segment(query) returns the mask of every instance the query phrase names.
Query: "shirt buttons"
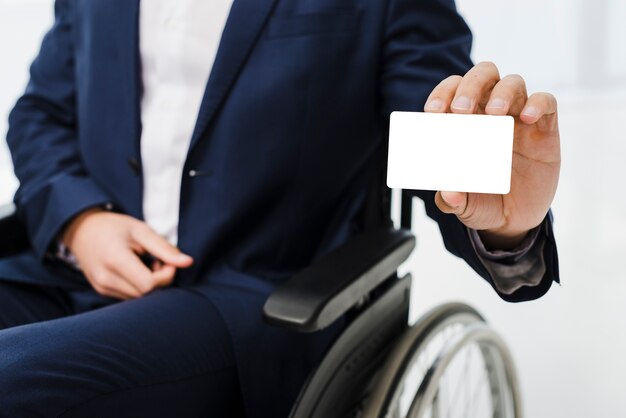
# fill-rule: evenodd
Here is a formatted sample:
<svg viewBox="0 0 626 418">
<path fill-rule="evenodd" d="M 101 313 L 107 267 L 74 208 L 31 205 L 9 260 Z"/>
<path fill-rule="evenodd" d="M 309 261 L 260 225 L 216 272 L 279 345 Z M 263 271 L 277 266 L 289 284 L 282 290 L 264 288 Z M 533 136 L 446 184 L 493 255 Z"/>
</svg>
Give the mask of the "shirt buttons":
<svg viewBox="0 0 626 418">
<path fill-rule="evenodd" d="M 199 173 L 195 170 L 189 170 L 188 174 L 190 178 L 191 177 L 196 177 L 198 174 Z"/>
</svg>

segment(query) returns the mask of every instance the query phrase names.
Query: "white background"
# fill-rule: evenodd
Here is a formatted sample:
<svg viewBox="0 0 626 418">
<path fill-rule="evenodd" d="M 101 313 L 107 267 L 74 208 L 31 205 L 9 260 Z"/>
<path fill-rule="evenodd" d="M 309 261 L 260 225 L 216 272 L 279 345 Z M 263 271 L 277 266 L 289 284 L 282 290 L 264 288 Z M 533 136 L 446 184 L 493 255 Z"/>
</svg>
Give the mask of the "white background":
<svg viewBox="0 0 626 418">
<path fill-rule="evenodd" d="M 522 381 L 527 416 L 532 418 L 577 417 L 625 417 L 626 413 L 624 398 L 626 367 L 626 275 L 623 264 L 626 253 L 626 140 L 623 127 L 626 116 L 626 50 L 622 47 L 626 34 L 626 3 L 622 0 L 525 0 L 458 0 L 459 7 L 475 33 L 474 59 L 498 62 L 502 74 L 519 73 L 527 79 L 530 91 L 551 91 L 560 99 L 563 163 L 560 187 L 554 206 L 563 286 L 554 286 L 547 296 L 536 302 L 515 305 L 503 303 L 464 263 L 445 253 L 436 225 L 425 217 L 421 203 L 416 202 L 415 229 L 418 236 L 418 248 L 408 266 L 415 276 L 414 316 L 443 301 L 462 300 L 477 306 L 509 342 L 516 358 Z M 0 0 L 0 132 L 6 132 L 6 114 L 25 85 L 28 65 L 37 50 L 43 32 L 51 22 L 52 0 Z M 0 203 L 9 201 L 16 187 L 4 143 L 0 140 Z"/>
</svg>

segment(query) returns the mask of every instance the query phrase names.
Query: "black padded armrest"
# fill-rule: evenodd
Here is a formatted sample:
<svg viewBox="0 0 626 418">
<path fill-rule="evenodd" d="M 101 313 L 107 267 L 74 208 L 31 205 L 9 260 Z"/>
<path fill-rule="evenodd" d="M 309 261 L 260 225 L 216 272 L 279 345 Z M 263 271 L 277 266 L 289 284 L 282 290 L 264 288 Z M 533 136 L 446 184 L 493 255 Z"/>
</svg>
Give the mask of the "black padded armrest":
<svg viewBox="0 0 626 418">
<path fill-rule="evenodd" d="M 321 258 L 312 265 L 299 273 L 277 288 L 269 297 L 264 307 L 264 317 L 269 323 L 302 332 L 313 332 L 327 327 L 360 301 L 366 295 L 394 273 L 402 262 L 406 260 L 415 246 L 415 238 L 410 231 L 390 229 L 371 230 L 356 237 L 349 242 Z"/>
<path fill-rule="evenodd" d="M 7 257 L 27 249 L 29 244 L 25 228 L 18 218 L 16 212 L 15 206 L 11 204 L 0 206 L 0 258 Z"/>
</svg>

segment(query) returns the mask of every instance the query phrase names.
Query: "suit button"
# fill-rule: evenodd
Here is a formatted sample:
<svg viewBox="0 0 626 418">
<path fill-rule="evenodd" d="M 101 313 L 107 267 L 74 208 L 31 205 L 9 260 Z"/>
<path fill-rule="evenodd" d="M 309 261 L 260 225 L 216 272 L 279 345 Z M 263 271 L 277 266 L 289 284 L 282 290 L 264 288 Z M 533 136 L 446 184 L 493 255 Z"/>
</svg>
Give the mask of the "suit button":
<svg viewBox="0 0 626 418">
<path fill-rule="evenodd" d="M 194 177 L 206 176 L 210 176 L 214 173 L 210 170 L 198 170 L 192 169 L 187 172 L 188 176 L 193 178 Z"/>
</svg>

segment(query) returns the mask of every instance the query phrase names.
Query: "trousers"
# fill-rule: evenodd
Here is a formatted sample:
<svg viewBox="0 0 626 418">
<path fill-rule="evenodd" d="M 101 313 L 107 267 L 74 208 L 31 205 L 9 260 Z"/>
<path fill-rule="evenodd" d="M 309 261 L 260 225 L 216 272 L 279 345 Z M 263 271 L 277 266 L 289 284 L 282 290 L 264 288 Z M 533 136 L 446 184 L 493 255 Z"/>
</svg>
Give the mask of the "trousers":
<svg viewBox="0 0 626 418">
<path fill-rule="evenodd" d="M 122 302 L 100 296 L 92 290 L 71 291 L 0 280 L 0 417 L 193 417 L 198 416 L 233 417 L 244 416 L 232 344 L 223 319 L 211 301 L 190 289 L 174 287 L 157 290 L 141 298 Z"/>
</svg>

